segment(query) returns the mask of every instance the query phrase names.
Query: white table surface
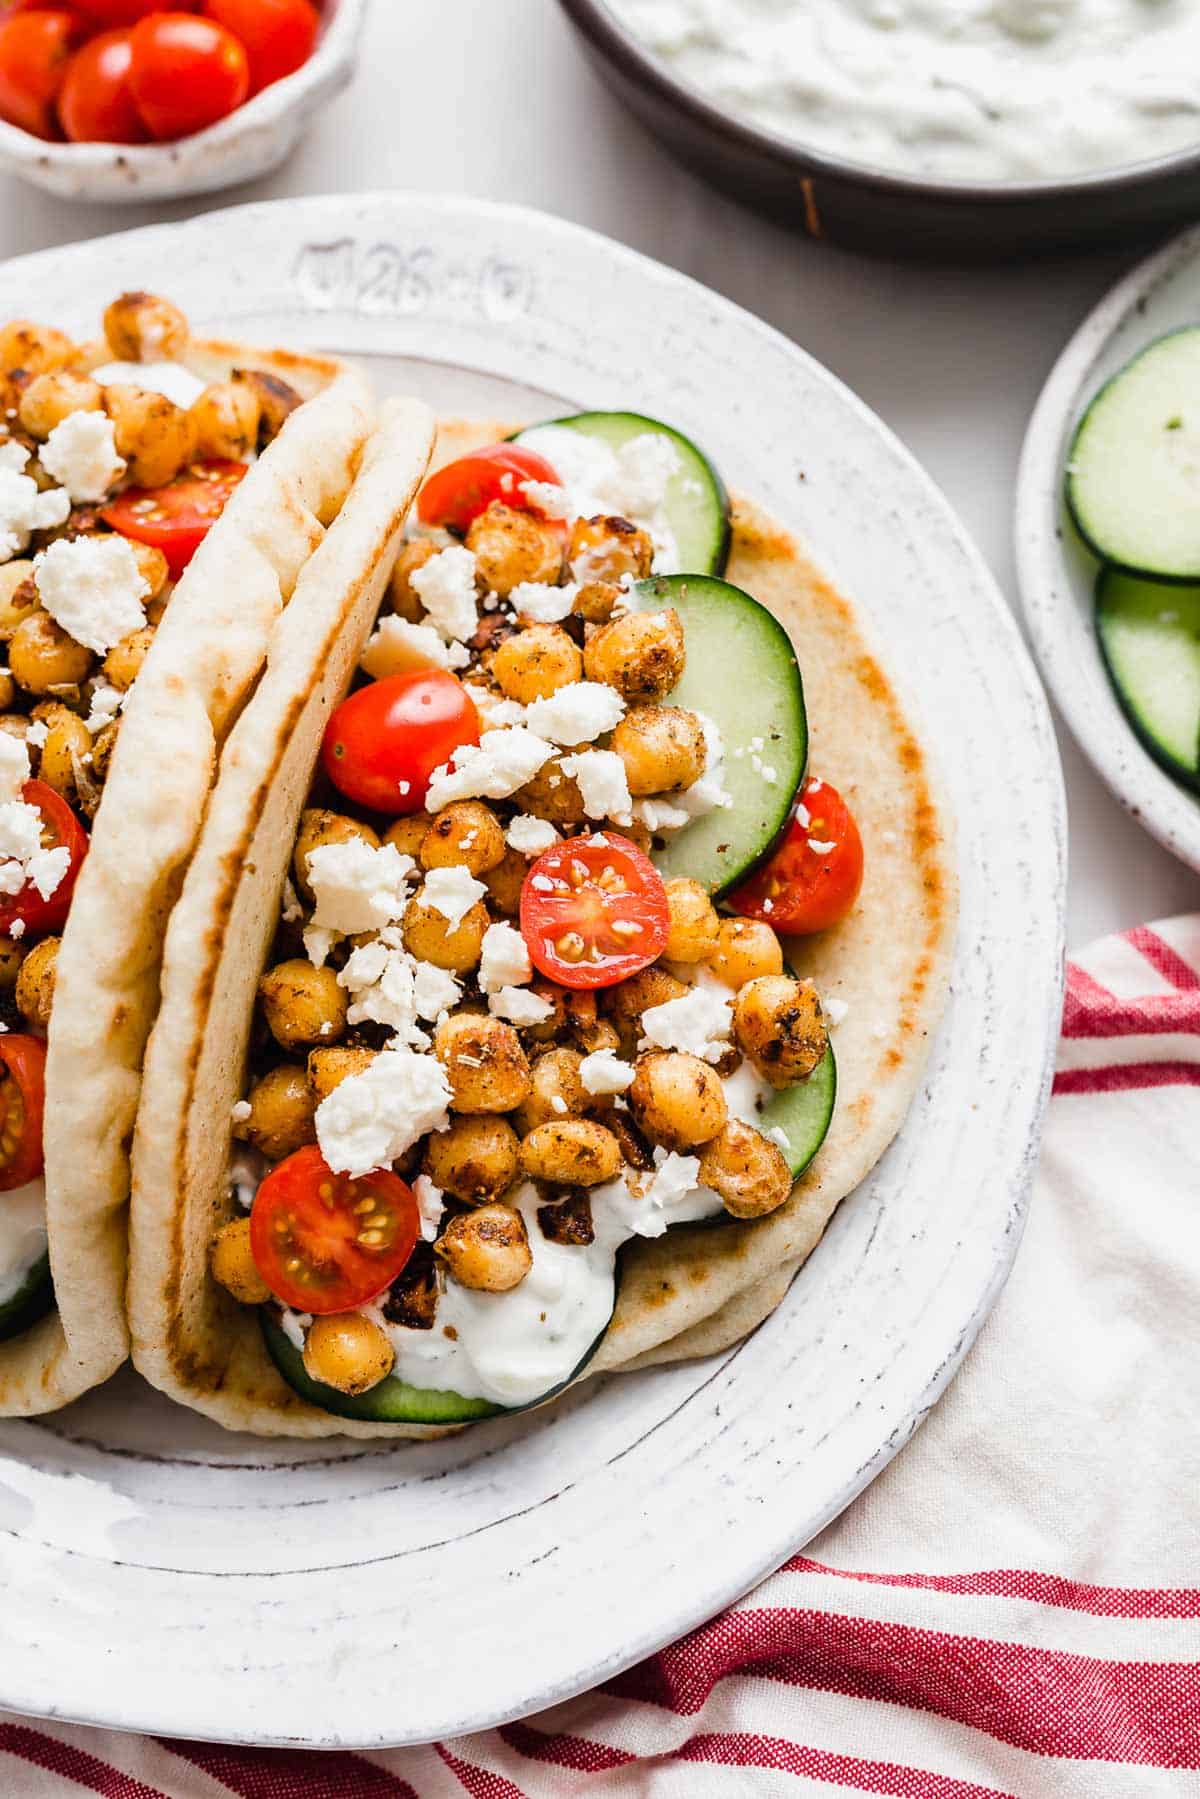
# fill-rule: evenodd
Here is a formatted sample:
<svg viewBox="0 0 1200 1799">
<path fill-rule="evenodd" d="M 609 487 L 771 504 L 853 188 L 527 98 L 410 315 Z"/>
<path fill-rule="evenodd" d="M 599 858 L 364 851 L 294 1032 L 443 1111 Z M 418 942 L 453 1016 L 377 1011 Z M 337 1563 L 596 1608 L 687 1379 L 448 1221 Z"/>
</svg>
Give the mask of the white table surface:
<svg viewBox="0 0 1200 1799">
<path fill-rule="evenodd" d="M 355 85 L 323 114 L 292 160 L 272 178 L 226 194 L 172 206 L 89 206 L 51 198 L 0 176 L 0 254 L 5 256 L 239 201 L 389 186 L 518 200 L 598 229 L 687 272 L 767 319 L 835 371 L 885 419 L 938 480 L 975 536 L 1010 601 L 1016 602 L 1011 532 L 1013 485 L 1024 426 L 1046 372 L 1075 324 L 1137 255 L 1133 250 L 984 270 L 931 269 L 858 257 L 795 237 L 717 196 L 670 160 L 595 79 L 552 0 L 371 0 L 359 73 Z M 1071 821 L 1069 942 L 1076 946 L 1103 932 L 1194 906 L 1198 882 L 1127 818 L 1060 728 Z"/>
</svg>

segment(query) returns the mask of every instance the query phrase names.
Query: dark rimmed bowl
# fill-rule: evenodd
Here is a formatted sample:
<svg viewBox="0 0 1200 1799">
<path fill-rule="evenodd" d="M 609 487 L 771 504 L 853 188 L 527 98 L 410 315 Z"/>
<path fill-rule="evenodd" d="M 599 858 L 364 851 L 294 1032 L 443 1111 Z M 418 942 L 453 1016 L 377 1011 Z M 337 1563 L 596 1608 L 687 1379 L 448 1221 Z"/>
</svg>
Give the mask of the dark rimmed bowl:
<svg viewBox="0 0 1200 1799">
<path fill-rule="evenodd" d="M 815 238 L 845 246 L 913 257 L 993 260 L 1019 253 L 1094 246 L 1147 237 L 1200 214 L 1200 146 L 1137 165 L 1054 181 L 977 183 L 932 181 L 885 173 L 812 151 L 723 110 L 677 79 L 619 23 L 601 0 L 559 0 L 600 75 L 656 137 L 690 167 L 739 200 Z"/>
</svg>

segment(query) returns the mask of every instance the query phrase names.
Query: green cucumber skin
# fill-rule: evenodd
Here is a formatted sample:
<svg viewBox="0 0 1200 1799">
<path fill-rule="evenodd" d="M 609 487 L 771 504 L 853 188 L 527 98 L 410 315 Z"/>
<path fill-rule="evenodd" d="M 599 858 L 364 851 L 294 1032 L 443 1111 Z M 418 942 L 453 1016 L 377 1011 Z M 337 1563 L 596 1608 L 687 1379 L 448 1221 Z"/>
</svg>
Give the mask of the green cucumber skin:
<svg viewBox="0 0 1200 1799">
<path fill-rule="evenodd" d="M 0 1307 L 0 1341 L 6 1341 L 21 1335 L 50 1311 L 54 1305 L 54 1291 L 48 1251 L 33 1266 L 25 1282 L 13 1298 Z"/>
<path fill-rule="evenodd" d="M 1161 589 L 1163 604 L 1178 604 L 1182 598 L 1183 583 L 1166 583 L 1111 565 L 1101 570 L 1097 578 L 1095 593 L 1096 634 L 1107 673 L 1121 709 L 1138 739 L 1153 759 L 1173 778 L 1193 791 L 1200 792 L 1200 734 L 1197 739 L 1193 763 L 1181 762 L 1153 732 L 1140 706 L 1128 689 L 1122 674 L 1115 661 L 1107 624 L 1120 597 L 1119 587 L 1122 582 L 1137 582 L 1152 590 Z M 1193 582 L 1186 585 L 1196 589 L 1198 612 L 1200 608 L 1200 585 Z"/>
<path fill-rule="evenodd" d="M 785 1153 L 794 1183 L 809 1168 L 827 1137 L 836 1104 L 838 1079 L 835 1055 L 831 1042 L 821 1062 L 805 1082 L 781 1092 L 765 1108 L 755 1128 L 765 1131 L 778 1124 L 789 1135 L 790 1149 Z M 813 1125 L 802 1139 L 795 1124 L 789 1131 L 788 1103 L 798 1100 L 813 1101 Z M 754 1221 L 739 1220 L 723 1208 L 706 1217 L 673 1227 L 677 1229 L 707 1228 Z"/>
</svg>

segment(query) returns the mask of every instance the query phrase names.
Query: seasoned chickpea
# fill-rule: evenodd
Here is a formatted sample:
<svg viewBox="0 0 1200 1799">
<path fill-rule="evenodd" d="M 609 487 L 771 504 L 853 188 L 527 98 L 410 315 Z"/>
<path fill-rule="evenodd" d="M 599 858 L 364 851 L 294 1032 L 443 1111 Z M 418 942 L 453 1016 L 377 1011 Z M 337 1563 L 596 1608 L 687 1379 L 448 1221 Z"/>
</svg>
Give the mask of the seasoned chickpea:
<svg viewBox="0 0 1200 1799">
<path fill-rule="evenodd" d="M 16 693 L 16 687 L 10 674 L 6 672 L 0 672 L 0 713 L 13 705 Z"/>
<path fill-rule="evenodd" d="M 637 1022 L 645 1010 L 682 997 L 688 990 L 685 984 L 660 967 L 651 965 L 605 991 L 605 998 L 611 1014 L 622 1021 Z"/>
<path fill-rule="evenodd" d="M 393 845 L 399 853 L 417 859 L 424 839 L 433 820 L 427 812 L 421 811 L 395 820 L 385 833 L 383 839 L 384 845 Z"/>
<path fill-rule="evenodd" d="M 649 534 L 623 517 L 598 515 L 588 519 L 577 518 L 571 528 L 568 556 L 573 575 L 579 580 L 619 582 L 625 575 L 640 579 L 650 575 L 653 556 L 653 543 Z"/>
<path fill-rule="evenodd" d="M 321 1103 L 345 1079 L 364 1072 L 375 1059 L 376 1052 L 365 1047 L 344 1046 L 310 1051 L 307 1063 L 307 1078 L 316 1104 Z"/>
<path fill-rule="evenodd" d="M 72 638 L 45 611 L 37 610 L 26 617 L 13 633 L 9 647 L 9 659 L 12 676 L 19 686 L 29 693 L 46 694 L 56 688 L 78 686 L 88 677 L 94 662 L 92 652 Z"/>
<path fill-rule="evenodd" d="M 461 1285 L 474 1289 L 495 1292 L 508 1291 L 520 1284 L 533 1265 L 525 1222 L 520 1212 L 507 1205 L 493 1203 L 451 1219 L 434 1248 L 450 1273 Z"/>
<path fill-rule="evenodd" d="M 758 977 L 743 985 L 733 1003 L 733 1031 L 738 1046 L 773 1088 L 782 1089 L 808 1077 L 822 1060 L 828 1045 L 828 1034 L 817 991 L 810 982 L 781 975 Z"/>
<path fill-rule="evenodd" d="M 523 704 L 546 697 L 582 677 L 583 661 L 581 652 L 565 630 L 554 624 L 533 624 L 507 638 L 495 653 L 491 673 L 506 696 Z"/>
<path fill-rule="evenodd" d="M 631 705 L 661 700 L 679 683 L 685 669 L 685 644 L 683 627 L 678 613 L 673 607 L 657 612 L 630 612 L 619 616 L 591 635 L 585 648 L 584 665 L 587 678 L 614 686 Z"/>
<path fill-rule="evenodd" d="M 119 730 L 119 720 L 114 720 L 100 731 L 93 742 L 89 770 L 94 781 L 102 783 L 106 777 L 116 743 Z"/>
<path fill-rule="evenodd" d="M 593 1186 L 614 1179 L 620 1170 L 622 1160 L 618 1139 L 601 1124 L 586 1118 L 558 1118 L 537 1126 L 522 1141 L 520 1147 L 520 1167 L 530 1178 L 572 1186 Z"/>
<path fill-rule="evenodd" d="M 462 975 L 475 968 L 480 960 L 484 935 L 490 921 L 482 901 L 476 901 L 456 924 L 452 924 L 445 914 L 425 900 L 423 886 L 407 904 L 402 923 L 403 942 L 410 955 L 439 967 Z"/>
<path fill-rule="evenodd" d="M 0 640 L 10 640 L 18 626 L 40 607 L 40 602 L 33 576 L 33 564 L 31 560 L 17 559 L 0 565 Z"/>
<path fill-rule="evenodd" d="M 77 773 L 81 759 L 93 752 L 91 735 L 83 721 L 64 705 L 44 708 L 49 715 L 46 719 L 47 733 L 39 758 L 38 777 L 60 795 L 69 798 L 76 793 Z M 40 705 L 35 712 L 41 714 L 43 709 Z"/>
<path fill-rule="evenodd" d="M 482 877 L 488 890 L 489 899 L 496 910 L 506 916 L 513 917 L 519 912 L 522 887 L 529 868 L 529 860 L 517 850 L 507 849 L 502 861 L 493 868 L 486 871 Z"/>
<path fill-rule="evenodd" d="M 0 937 L 0 990 L 9 991 L 15 984 L 26 952 L 20 942 L 4 937 Z"/>
<path fill-rule="evenodd" d="M 564 773 L 559 757 L 551 757 L 515 796 L 515 802 L 521 811 L 564 827 L 582 824 L 587 819 L 582 795 L 575 777 Z"/>
<path fill-rule="evenodd" d="M 308 808 L 302 812 L 293 859 L 293 875 L 298 890 L 311 905 L 314 897 L 307 873 L 308 856 L 319 847 L 346 842 L 357 836 L 374 848 L 379 847 L 379 837 L 370 827 L 344 815 L 322 808 Z"/>
<path fill-rule="evenodd" d="M 764 922 L 741 918 L 722 918 L 719 923 L 716 945 L 707 962 L 712 971 L 726 986 L 736 990 L 760 976 L 782 975 L 783 970 L 783 950 L 771 926 Z"/>
<path fill-rule="evenodd" d="M 76 355 L 76 346 L 67 335 L 55 329 L 22 318 L 0 327 L 0 368 L 6 371 L 21 370 L 32 376 L 64 367 Z"/>
<path fill-rule="evenodd" d="M 665 883 L 669 912 L 668 940 L 663 953 L 666 960 L 690 964 L 708 961 L 716 947 L 719 930 L 719 920 L 706 889 L 697 881 L 686 878 L 675 878 Z"/>
<path fill-rule="evenodd" d="M 499 1199 L 515 1181 L 518 1171 L 518 1138 L 507 1119 L 494 1115 L 456 1116 L 447 1130 L 432 1133 L 428 1139 L 423 1163 L 425 1171 L 438 1187 L 467 1204 L 478 1205 Z"/>
<path fill-rule="evenodd" d="M 115 384 L 104 389 L 106 410 L 113 421 L 117 453 L 126 459 L 128 481 L 135 487 L 153 488 L 168 484 L 195 455 L 195 426 L 191 415 L 163 395 L 124 384 Z"/>
<path fill-rule="evenodd" d="M 347 1395 L 356 1395 L 367 1391 L 385 1378 L 394 1366 L 395 1354 L 387 1335 L 378 1324 L 357 1311 L 316 1317 L 309 1329 L 303 1353 L 304 1368 L 310 1378 Z"/>
<path fill-rule="evenodd" d="M 37 375 L 23 391 L 18 408 L 19 421 L 23 429 L 33 436 L 43 440 L 69 415 L 79 412 L 97 412 L 103 410 L 103 395 L 99 384 L 90 378 L 61 370 Z"/>
<path fill-rule="evenodd" d="M 249 1116 L 234 1122 L 233 1134 L 273 1161 L 281 1160 L 303 1146 L 315 1142 L 315 1099 L 305 1069 L 292 1065 L 283 1065 L 271 1070 L 255 1083 L 246 1097 L 250 1110 Z"/>
<path fill-rule="evenodd" d="M 497 1113 L 511 1111 L 525 1100 L 531 1089 L 530 1067 L 516 1031 L 511 1025 L 490 1015 L 461 1012 L 443 1018 L 435 1028 L 433 1049 L 445 1069 L 451 1089 L 451 1108 L 460 1113 Z"/>
<path fill-rule="evenodd" d="M 435 555 L 439 552 L 439 546 L 432 538 L 418 538 L 406 542 L 402 545 L 390 580 L 386 602 L 397 615 L 411 623 L 421 622 L 425 615 L 425 610 L 418 594 L 411 584 L 411 576 Z"/>
<path fill-rule="evenodd" d="M 494 812 L 479 800 L 453 802 L 434 817 L 421 843 L 419 857 L 424 869 L 464 865 L 476 878 L 501 864 L 506 851 L 503 830 Z"/>
<path fill-rule="evenodd" d="M 634 1080 L 629 1090 L 629 1102 L 638 1126 L 654 1141 L 671 1149 L 684 1150 L 712 1140 L 727 1122 L 728 1108 L 720 1078 L 713 1068 L 695 1056 L 681 1052 L 669 1051 L 641 1055 L 636 1062 Z"/>
<path fill-rule="evenodd" d="M 280 377 L 262 370 L 233 370 L 232 382 L 246 386 L 252 391 L 259 404 L 259 443 L 261 447 L 275 438 L 292 412 L 302 404 L 302 398 L 298 391 Z"/>
<path fill-rule="evenodd" d="M 583 1086 L 579 1071 L 582 1058 L 576 1049 L 555 1047 L 537 1058 L 532 1067 L 529 1093 L 516 1112 L 515 1121 L 519 1133 L 524 1137 L 541 1125 L 572 1116 L 580 1116 L 588 1110 L 590 1097 Z"/>
<path fill-rule="evenodd" d="M 261 406 L 257 394 L 244 383 L 227 381 L 213 383 L 206 387 L 189 408 L 194 430 L 194 455 L 199 458 L 245 460 L 257 446 Z"/>
<path fill-rule="evenodd" d="M 277 964 L 260 978 L 258 990 L 267 1024 L 277 1042 L 284 1048 L 335 1043 L 345 1032 L 348 995 L 339 985 L 334 971 L 328 967 L 316 968 L 306 960 L 297 958 Z"/>
<path fill-rule="evenodd" d="M 148 591 L 141 597 L 148 609 L 160 597 L 169 577 L 169 566 L 163 552 L 154 546 L 133 540 L 127 540 L 137 566 L 139 574 L 146 583 Z"/>
<path fill-rule="evenodd" d="M 250 1305 L 263 1304 L 271 1298 L 270 1290 L 257 1269 L 251 1250 L 249 1216 L 226 1222 L 215 1235 L 211 1248 L 210 1263 L 213 1278 L 230 1292 L 239 1303 Z"/>
<path fill-rule="evenodd" d="M 617 605 L 623 596 L 623 590 L 615 583 L 604 581 L 586 581 L 579 586 L 572 608 L 574 615 L 593 625 L 604 625 L 610 620 Z"/>
<path fill-rule="evenodd" d="M 48 1029 L 53 1001 L 56 965 L 61 939 L 51 936 L 42 939 L 29 950 L 20 967 L 16 980 L 15 997 L 18 1008 L 32 1027 L 43 1032 Z"/>
<path fill-rule="evenodd" d="M 152 625 L 145 625 L 121 640 L 109 651 L 101 665 L 101 674 L 108 683 L 122 691 L 130 688 L 140 672 L 154 639 L 156 628 Z"/>
<path fill-rule="evenodd" d="M 789 1196 L 793 1180 L 787 1162 L 779 1146 L 750 1125 L 737 1118 L 730 1118 L 717 1136 L 701 1150 L 699 1175 L 701 1183 L 719 1194 L 727 1211 L 737 1218 L 757 1218 L 775 1211 Z"/>
<path fill-rule="evenodd" d="M 631 794 L 639 796 L 673 791 L 688 787 L 702 775 L 708 755 L 701 721 L 695 713 L 681 708 L 646 704 L 631 709 L 617 725 L 610 744 L 622 760 Z"/>
<path fill-rule="evenodd" d="M 120 296 L 107 307 L 103 316 L 104 335 L 115 359 L 121 361 L 150 362 L 178 360 L 187 350 L 190 332 L 186 316 L 176 305 L 160 297 L 143 291 L 130 291 Z"/>
<path fill-rule="evenodd" d="M 563 550 L 561 536 L 552 525 L 528 512 L 509 508 L 498 502 L 494 502 L 473 520 L 466 534 L 466 545 L 476 556 L 478 576 L 486 588 L 505 598 L 516 585 L 525 582 L 556 584 L 560 580 L 563 566 Z"/>
</svg>

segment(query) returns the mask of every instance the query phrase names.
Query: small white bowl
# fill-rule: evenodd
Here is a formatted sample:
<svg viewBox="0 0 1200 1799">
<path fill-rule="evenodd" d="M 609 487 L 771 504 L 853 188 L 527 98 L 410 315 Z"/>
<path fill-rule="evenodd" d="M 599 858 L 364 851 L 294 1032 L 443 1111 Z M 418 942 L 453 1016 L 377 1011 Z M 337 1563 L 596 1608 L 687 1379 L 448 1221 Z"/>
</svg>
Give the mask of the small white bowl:
<svg viewBox="0 0 1200 1799">
<path fill-rule="evenodd" d="M 349 82 L 354 69 L 366 0 L 324 0 L 322 32 L 312 57 L 292 75 L 268 87 L 224 120 L 195 135 L 168 143 L 132 146 L 95 143 L 71 144 L 45 141 L 0 120 L 0 168 L 17 174 L 38 187 L 67 199 L 122 202 L 181 197 L 217 190 L 254 179 L 275 168 L 290 154 L 310 116 Z"/>
</svg>

